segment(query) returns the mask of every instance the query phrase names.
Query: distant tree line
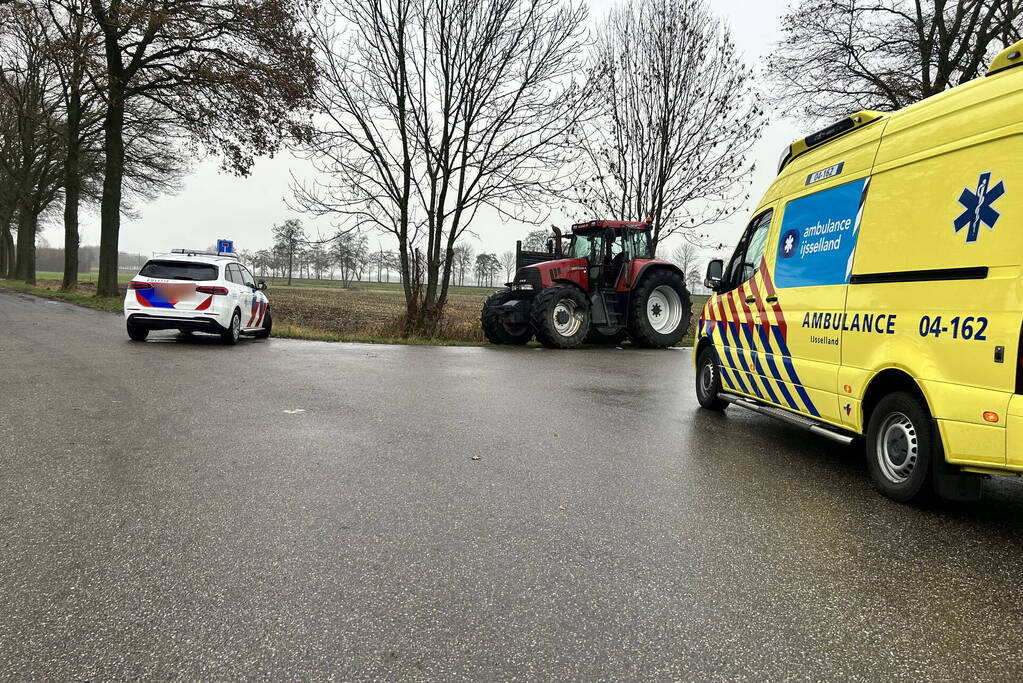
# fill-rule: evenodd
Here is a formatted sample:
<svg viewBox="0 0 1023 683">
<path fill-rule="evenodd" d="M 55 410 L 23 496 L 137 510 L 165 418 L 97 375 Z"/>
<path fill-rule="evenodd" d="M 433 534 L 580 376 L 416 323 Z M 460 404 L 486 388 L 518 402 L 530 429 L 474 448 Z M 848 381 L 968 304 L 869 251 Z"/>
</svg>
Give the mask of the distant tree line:
<svg viewBox="0 0 1023 683">
<path fill-rule="evenodd" d="M 239 256 L 254 269 L 257 275 L 284 278 L 291 284 L 295 278 L 338 280 L 344 286 L 361 281 L 391 282 L 392 273 L 397 282 L 401 282 L 402 274 L 400 259 L 396 251 L 370 248 L 368 236 L 357 231 L 339 231 L 327 239 L 308 236 L 300 219 L 289 219 L 271 229 L 273 243 L 271 247 L 253 252 L 240 252 Z M 515 252 L 506 252 L 500 256 L 484 253 L 477 255 L 471 245 L 461 242 L 455 246 L 453 264 L 453 284 L 464 285 L 467 276 L 474 277 L 477 286 L 492 286 L 503 269 L 509 280 L 514 271 Z"/>
<path fill-rule="evenodd" d="M 65 249 L 61 247 L 52 247 L 46 246 L 41 239 L 36 249 L 36 266 L 39 271 L 61 272 L 65 264 Z M 99 247 L 94 245 L 83 245 L 78 248 L 78 258 L 79 274 L 89 272 L 98 266 L 99 256 Z M 118 265 L 121 270 L 139 269 L 149 257 L 143 254 L 126 252 L 121 251 L 118 255 Z"/>
</svg>

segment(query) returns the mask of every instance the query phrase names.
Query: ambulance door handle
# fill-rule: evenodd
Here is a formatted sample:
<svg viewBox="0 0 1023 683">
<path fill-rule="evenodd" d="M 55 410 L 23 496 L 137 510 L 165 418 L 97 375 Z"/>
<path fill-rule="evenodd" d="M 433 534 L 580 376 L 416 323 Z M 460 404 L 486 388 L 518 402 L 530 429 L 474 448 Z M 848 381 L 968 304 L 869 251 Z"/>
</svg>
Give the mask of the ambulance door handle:
<svg viewBox="0 0 1023 683">
<path fill-rule="evenodd" d="M 749 304 L 755 303 L 757 299 L 753 296 L 749 296 L 745 298 L 745 302 Z"/>
<path fill-rule="evenodd" d="M 778 297 L 776 296 L 770 296 L 766 298 L 766 302 L 771 303 L 777 303 L 778 301 Z"/>
</svg>

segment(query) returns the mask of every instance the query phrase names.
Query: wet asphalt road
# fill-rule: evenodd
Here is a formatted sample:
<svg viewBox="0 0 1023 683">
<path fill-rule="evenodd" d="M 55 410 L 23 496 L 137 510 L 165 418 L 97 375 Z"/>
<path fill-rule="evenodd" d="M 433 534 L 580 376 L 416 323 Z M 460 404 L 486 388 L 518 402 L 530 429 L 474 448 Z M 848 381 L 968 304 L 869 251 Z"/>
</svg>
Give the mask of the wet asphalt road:
<svg viewBox="0 0 1023 683">
<path fill-rule="evenodd" d="M 187 342 L 162 332 L 145 344 L 128 342 L 120 317 L 18 295 L 0 294 L 0 676 L 6 679 L 240 678 L 421 680 L 1018 679 L 1023 673 L 1023 484 L 990 480 L 981 504 L 914 509 L 888 501 L 872 492 L 859 453 L 735 408 L 722 417 L 697 410 L 688 353 L 677 351 L 550 351 L 345 345 L 277 340 L 221 347 L 210 338 Z"/>
</svg>

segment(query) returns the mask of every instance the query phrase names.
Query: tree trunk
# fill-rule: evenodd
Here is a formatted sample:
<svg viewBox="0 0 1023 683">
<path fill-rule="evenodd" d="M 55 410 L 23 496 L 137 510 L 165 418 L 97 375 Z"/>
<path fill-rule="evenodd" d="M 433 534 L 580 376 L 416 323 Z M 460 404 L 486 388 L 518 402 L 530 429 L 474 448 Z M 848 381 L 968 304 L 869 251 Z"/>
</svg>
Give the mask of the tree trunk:
<svg viewBox="0 0 1023 683">
<path fill-rule="evenodd" d="M 97 279 L 97 296 L 115 296 L 119 295 L 118 284 L 118 250 L 122 185 L 124 170 L 124 144 L 123 140 L 124 112 L 123 91 L 114 78 L 110 81 L 108 110 L 104 123 L 105 142 L 104 146 L 105 158 L 105 173 L 101 206 L 101 234 L 99 254 L 99 271 Z"/>
<path fill-rule="evenodd" d="M 38 224 L 38 215 L 24 207 L 19 210 L 17 254 L 15 277 L 31 285 L 36 285 L 35 248 L 36 233 Z"/>
<path fill-rule="evenodd" d="M 79 264 L 79 206 L 81 190 L 80 144 L 81 103 L 79 94 L 73 94 L 70 100 L 68 110 L 67 150 L 65 162 L 65 192 L 64 225 L 65 232 L 64 247 L 64 271 L 62 285 L 62 291 L 70 291 L 77 288 Z"/>
<path fill-rule="evenodd" d="M 12 277 L 14 273 L 15 255 L 15 245 L 10 230 L 10 223 L 11 217 L 9 214 L 0 218 L 0 277 L 7 278 Z"/>
</svg>

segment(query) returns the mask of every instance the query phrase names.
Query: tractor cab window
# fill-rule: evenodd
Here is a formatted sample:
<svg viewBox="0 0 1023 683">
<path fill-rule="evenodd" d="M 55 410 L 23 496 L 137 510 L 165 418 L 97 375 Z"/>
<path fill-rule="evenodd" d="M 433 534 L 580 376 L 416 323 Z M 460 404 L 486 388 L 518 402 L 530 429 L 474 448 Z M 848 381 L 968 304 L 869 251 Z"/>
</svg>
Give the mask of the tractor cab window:
<svg viewBox="0 0 1023 683">
<path fill-rule="evenodd" d="M 585 258 L 595 263 L 599 259 L 600 253 L 600 249 L 603 241 L 601 231 L 595 231 L 573 234 L 568 256 L 570 258 Z"/>
<path fill-rule="evenodd" d="M 609 257 L 612 258 L 627 251 L 626 242 L 627 237 L 624 230 L 614 230 L 614 236 L 608 248 L 609 252 Z"/>
<path fill-rule="evenodd" d="M 768 210 L 753 219 L 738 244 L 725 272 L 722 282 L 726 284 L 724 289 L 731 289 L 750 279 L 761 265 L 764 255 L 773 212 Z"/>
<path fill-rule="evenodd" d="M 636 259 L 646 259 L 653 258 L 650 235 L 649 230 L 629 230 L 627 236 L 629 244 L 629 249 L 630 257 Z"/>
</svg>

